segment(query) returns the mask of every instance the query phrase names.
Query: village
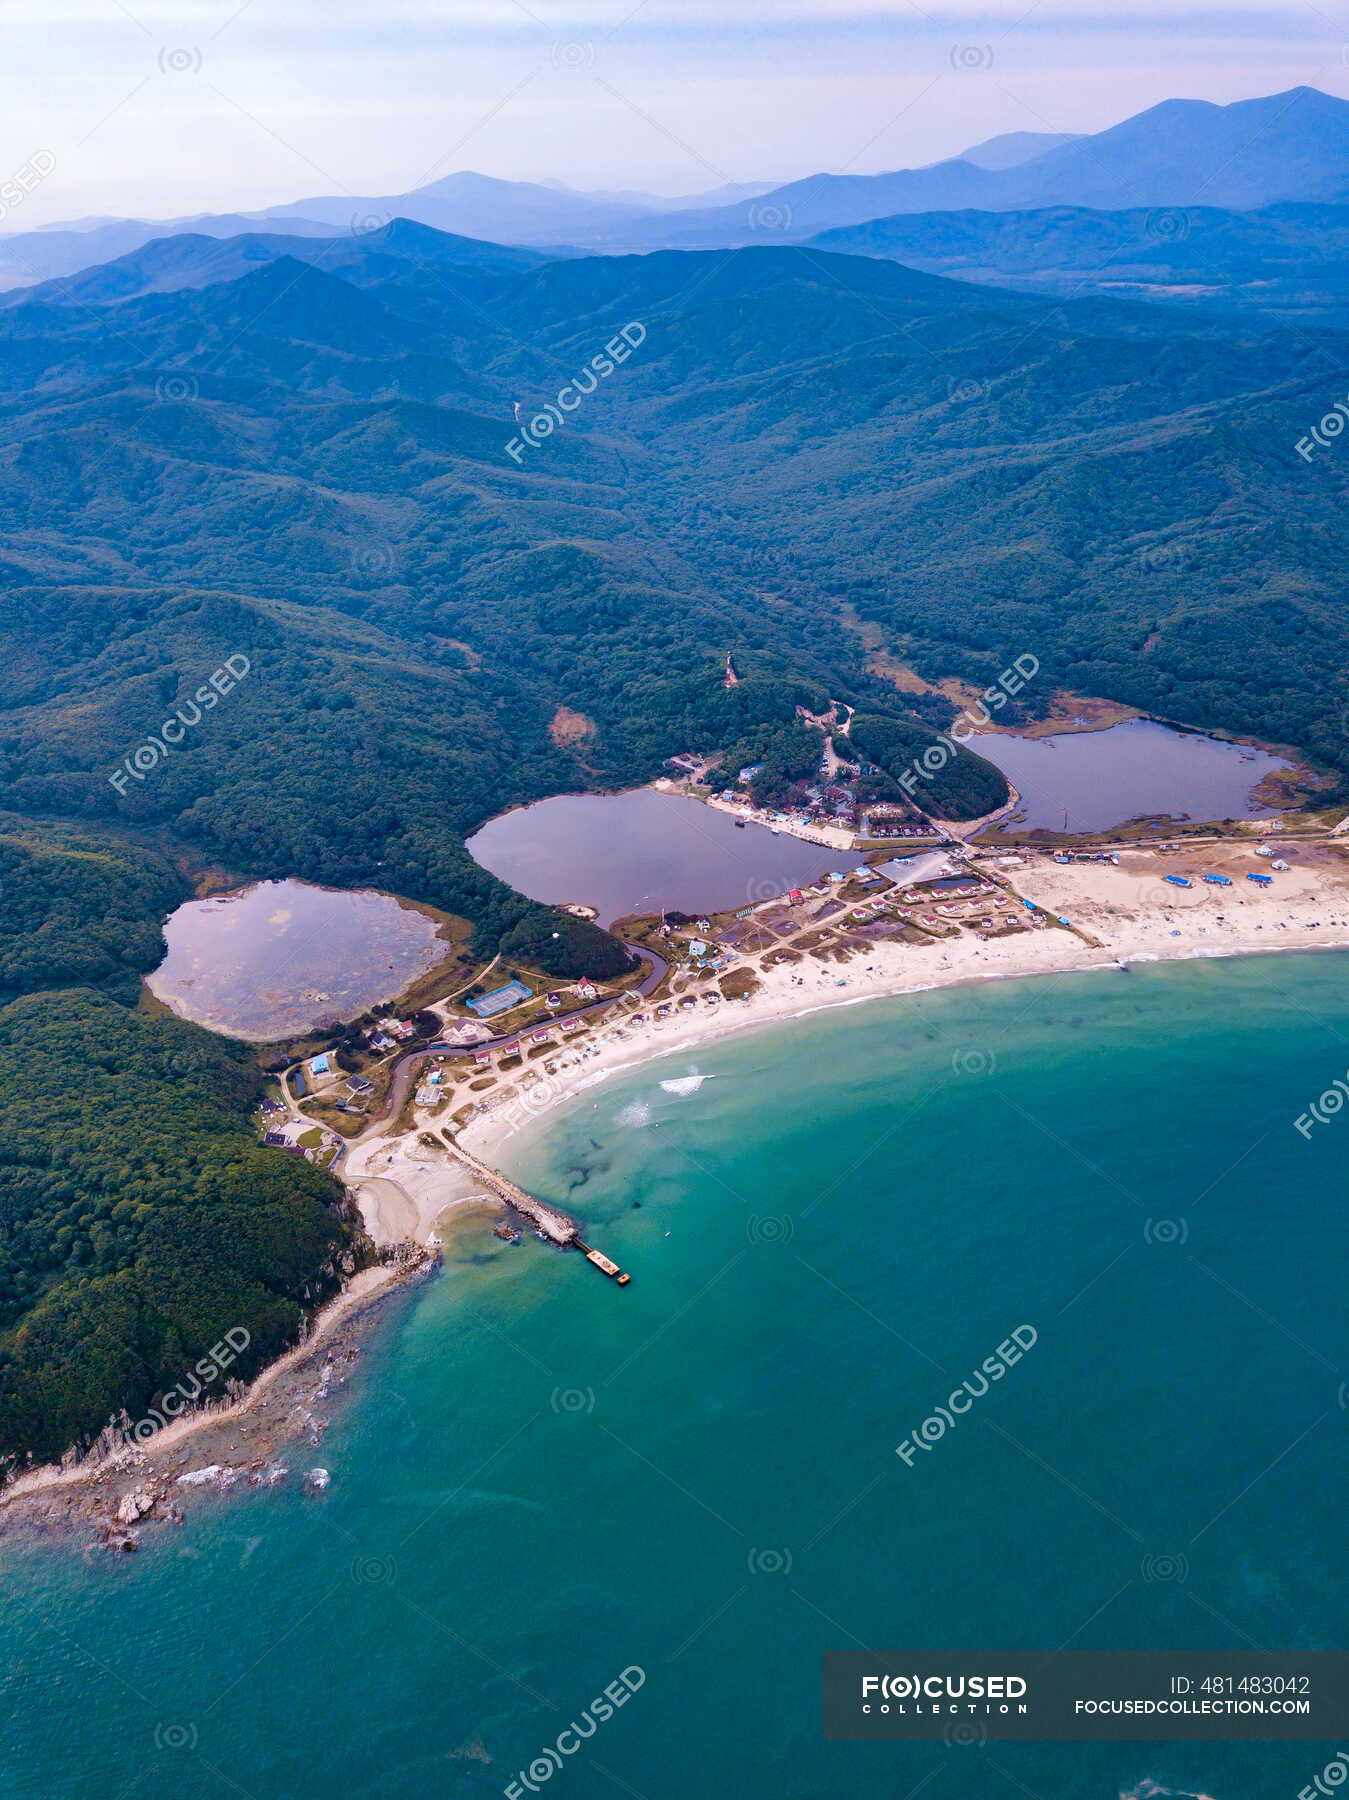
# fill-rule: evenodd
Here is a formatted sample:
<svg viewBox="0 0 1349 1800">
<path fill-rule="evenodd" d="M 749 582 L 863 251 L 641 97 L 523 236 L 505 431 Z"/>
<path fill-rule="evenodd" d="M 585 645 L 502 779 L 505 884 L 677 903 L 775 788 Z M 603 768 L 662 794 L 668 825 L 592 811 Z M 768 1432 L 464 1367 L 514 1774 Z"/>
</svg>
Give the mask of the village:
<svg viewBox="0 0 1349 1800">
<path fill-rule="evenodd" d="M 409 1018 L 383 1014 L 332 1049 L 305 1056 L 278 1072 L 261 1120 L 267 1144 L 331 1169 L 355 1192 L 377 1245 L 438 1242 L 452 1209 L 469 1202 L 497 1208 L 498 1236 L 510 1243 L 521 1235 L 501 1207 L 504 1190 L 481 1175 L 504 1141 L 567 1097 L 613 1070 L 752 1023 L 791 1019 L 822 1006 L 968 979 L 1108 966 L 1179 956 L 1287 946 L 1289 932 L 1322 933 L 1328 943 L 1349 931 L 1349 873 L 1343 841 L 1264 844 L 1254 833 L 1239 841 L 1169 839 L 1143 847 L 1017 850 L 949 843 L 849 860 L 811 884 L 716 915 L 653 914 L 614 922 L 640 964 L 620 981 L 549 986 L 521 970 L 423 1007 Z M 580 1241 L 574 1220 L 563 1231 L 524 1215 L 549 1242 Z"/>
</svg>

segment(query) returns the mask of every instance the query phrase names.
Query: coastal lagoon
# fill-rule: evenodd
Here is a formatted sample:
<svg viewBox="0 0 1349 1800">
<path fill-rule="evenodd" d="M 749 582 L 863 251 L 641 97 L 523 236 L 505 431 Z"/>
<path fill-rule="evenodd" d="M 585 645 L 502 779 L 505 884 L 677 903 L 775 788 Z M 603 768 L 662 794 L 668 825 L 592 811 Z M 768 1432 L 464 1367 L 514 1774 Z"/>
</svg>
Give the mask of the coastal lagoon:
<svg viewBox="0 0 1349 1800">
<path fill-rule="evenodd" d="M 645 788 L 614 795 L 559 796 L 499 816 L 467 841 L 469 851 L 481 865 L 529 897 L 547 903 L 581 903 L 595 908 L 601 925 L 630 914 L 663 908 L 690 913 L 726 911 L 783 893 L 857 858 L 752 824 L 739 828 L 731 817 L 696 800 Z"/>
<path fill-rule="evenodd" d="M 346 1020 L 395 995 L 442 960 L 446 949 L 431 918 L 378 891 L 333 891 L 296 880 L 263 882 L 232 894 L 183 904 L 164 924 L 168 955 L 147 983 L 152 993 L 180 1016 L 218 1032 L 262 1043 L 298 1035 L 323 1024 Z"/>
<path fill-rule="evenodd" d="M 634 1278 L 626 1290 L 531 1239 L 507 1248 L 476 1224 L 453 1239 L 440 1277 L 391 1306 L 320 1444 L 296 1444 L 285 1482 L 226 1501 L 193 1500 L 184 1527 L 146 1533 L 137 1557 L 0 1546 L 1 1789 L 25 1798 L 100 1792 L 151 1800 L 342 1795 L 410 1800 L 500 1796 L 625 1669 L 646 1680 L 547 1782 L 548 1795 L 848 1800 L 859 1794 L 1106 1800 L 1171 1792 L 1238 1800 L 1297 1794 L 1334 1754 L 1335 1745 L 825 1745 L 820 1734 L 821 1652 L 831 1648 L 1298 1648 L 1338 1644 L 1349 1600 L 1343 1545 L 1349 1227 L 1340 1198 L 1349 1113 L 1302 1134 L 1293 1123 L 1343 1070 L 1349 1030 L 1349 956 L 1329 954 L 1208 961 L 946 990 L 817 1015 L 648 1063 L 584 1094 L 511 1152 L 508 1172 L 573 1212 Z M 895 1452 L 997 1346 L 1029 1325 L 1034 1347 L 912 1465 Z M 304 1493 L 300 1476 L 318 1463 L 332 1476 L 323 1493 Z"/>
<path fill-rule="evenodd" d="M 1134 819 L 1155 816 L 1201 821 L 1260 817 L 1278 810 L 1252 800 L 1253 789 L 1270 774 L 1292 766 L 1274 754 L 1194 733 L 1182 732 L 1150 720 L 1135 719 L 1098 731 L 1072 732 L 1040 739 L 992 732 L 971 737 L 968 747 L 1001 769 L 1021 795 L 1017 822 L 1028 828 L 1075 832 L 1099 831 Z"/>
</svg>

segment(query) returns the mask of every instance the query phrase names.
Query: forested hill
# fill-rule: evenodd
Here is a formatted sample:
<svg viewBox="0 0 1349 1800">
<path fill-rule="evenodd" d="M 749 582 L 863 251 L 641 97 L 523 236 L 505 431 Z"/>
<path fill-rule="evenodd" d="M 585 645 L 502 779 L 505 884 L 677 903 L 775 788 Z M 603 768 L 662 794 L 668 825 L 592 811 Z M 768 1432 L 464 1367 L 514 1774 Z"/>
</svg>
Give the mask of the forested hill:
<svg viewBox="0 0 1349 1800">
<path fill-rule="evenodd" d="M 62 1448 L 185 1367 L 204 1332 L 256 1320 L 259 1350 L 284 1342 L 357 1242 L 326 1179 L 256 1148 L 244 1115 L 257 1087 L 252 1060 L 177 1021 L 149 1021 L 119 1004 L 154 960 L 177 877 L 134 842 L 187 847 L 238 872 L 381 885 L 470 917 L 480 943 L 567 974 L 616 968 L 626 954 L 606 933 L 514 895 L 467 857 L 465 834 L 513 801 L 645 780 L 675 751 L 720 749 L 789 776 L 817 754 L 797 707 L 856 705 L 869 753 L 892 780 L 953 716 L 943 698 L 902 694 L 882 674 L 887 658 L 984 687 L 1029 654 L 1041 669 L 1017 704 L 1046 705 L 1056 687 L 1109 696 L 1184 720 L 1298 745 L 1348 775 L 1345 466 L 1332 438 L 1306 458 L 1296 445 L 1346 391 L 1346 340 L 1329 331 L 1269 329 L 1097 299 L 1045 305 L 875 261 L 796 249 L 563 260 L 529 267 L 392 229 L 368 246 L 154 252 L 68 305 L 52 291 L 0 309 L 0 995 L 0 1131 L 0 1449 Z M 923 794 L 948 816 L 987 810 L 1006 794 L 1000 775 L 961 754 Z M 722 685 L 728 649 L 742 680 Z"/>
<path fill-rule="evenodd" d="M 159 1395 L 179 1383 L 228 1331 L 242 1353 L 231 1373 L 244 1378 L 296 1339 L 301 1324 L 370 1248 L 339 1185 L 303 1160 L 260 1146 L 251 1116 L 263 1088 L 255 1054 L 182 1021 L 137 1013 L 140 978 L 163 957 L 160 918 L 185 896 L 182 879 L 155 853 L 76 829 L 45 826 L 0 814 L 0 1477 L 30 1454 L 39 1460 L 87 1443 L 124 1412 L 133 1423 Z"/>
<path fill-rule="evenodd" d="M 40 1461 L 94 1436 L 121 1411 L 134 1421 L 229 1332 L 245 1332 L 244 1353 L 230 1373 L 246 1378 L 295 1340 L 302 1320 L 337 1287 L 361 1240 L 342 1214 L 334 1182 L 301 1160 L 261 1147 L 247 1115 L 260 1083 L 252 1055 L 179 1020 L 147 1018 L 85 988 L 19 999 L 0 1011 L 0 1471 L 30 1452 Z"/>
<path fill-rule="evenodd" d="M 1324 703 L 1349 674 L 1349 638 L 1339 592 L 1346 534 L 1333 451 L 1307 463 L 1294 447 L 1341 389 L 1345 342 L 1334 334 L 1251 329 L 1099 300 L 1044 306 L 879 262 L 793 249 L 565 260 L 522 271 L 429 254 L 426 231 L 341 251 L 342 274 L 283 255 L 234 280 L 93 306 L 37 297 L 0 313 L 0 519 L 5 539 L 0 802 L 22 812 L 155 823 L 246 870 L 386 883 L 474 916 L 487 941 L 550 930 L 465 858 L 463 835 L 513 799 L 646 778 L 668 754 L 792 729 L 796 705 L 829 694 L 902 718 L 909 702 L 867 669 L 857 619 L 920 671 L 987 682 L 1027 651 L 1041 663 L 1032 705 L 1060 685 L 1303 747 L 1341 769 L 1349 756 L 1338 715 Z M 251 672 L 158 767 L 114 790 L 108 776 L 223 659 L 238 653 Z M 531 434 L 528 426 L 597 355 L 605 369 L 559 429 Z M 728 647 L 747 680 L 728 697 L 719 678 Z M 589 721 L 589 733 L 553 734 L 560 708 Z M 632 354 L 604 358 L 628 326 Z"/>
</svg>

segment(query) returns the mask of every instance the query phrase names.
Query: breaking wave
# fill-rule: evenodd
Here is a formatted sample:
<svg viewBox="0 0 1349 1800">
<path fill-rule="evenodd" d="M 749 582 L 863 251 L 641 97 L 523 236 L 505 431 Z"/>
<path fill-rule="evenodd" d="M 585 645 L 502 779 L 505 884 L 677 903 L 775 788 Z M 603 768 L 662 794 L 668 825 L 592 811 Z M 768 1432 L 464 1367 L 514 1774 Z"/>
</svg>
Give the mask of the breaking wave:
<svg viewBox="0 0 1349 1800">
<path fill-rule="evenodd" d="M 708 1076 L 694 1072 L 685 1077 L 662 1081 L 660 1085 L 663 1091 L 682 1097 L 687 1097 L 698 1090 Z"/>
</svg>

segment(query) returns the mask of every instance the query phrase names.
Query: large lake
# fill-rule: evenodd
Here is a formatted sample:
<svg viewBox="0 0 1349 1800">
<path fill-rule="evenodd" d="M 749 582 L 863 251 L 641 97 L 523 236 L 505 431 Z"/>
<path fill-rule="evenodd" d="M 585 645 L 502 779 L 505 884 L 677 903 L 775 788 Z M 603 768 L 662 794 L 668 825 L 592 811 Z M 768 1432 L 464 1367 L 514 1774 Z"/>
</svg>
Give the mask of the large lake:
<svg viewBox="0 0 1349 1800">
<path fill-rule="evenodd" d="M 596 908 L 601 925 L 629 914 L 666 908 L 690 913 L 730 910 L 772 896 L 856 861 L 856 857 L 753 825 L 738 828 L 731 817 L 696 800 L 642 789 L 615 795 L 561 796 L 510 812 L 488 823 L 468 843 L 469 851 L 484 868 L 532 898 L 547 903 L 584 904 Z"/>
<path fill-rule="evenodd" d="M 1072 832 L 1096 831 L 1154 814 L 1203 821 L 1264 816 L 1278 810 L 1252 801 L 1252 790 L 1271 772 L 1291 768 L 1285 758 L 1140 719 L 1121 723 L 1103 731 L 1070 733 L 1040 739 L 992 733 L 972 737 L 968 746 L 1003 771 L 1021 795 L 1019 825 Z"/>
<path fill-rule="evenodd" d="M 168 956 L 147 983 L 152 993 L 179 1015 L 221 1033 L 263 1042 L 299 1035 L 319 1025 L 345 1020 L 396 994 L 441 961 L 446 948 L 432 919 L 374 891 L 338 892 L 287 879 L 259 884 L 234 894 L 183 904 L 164 925 Z"/>
</svg>

